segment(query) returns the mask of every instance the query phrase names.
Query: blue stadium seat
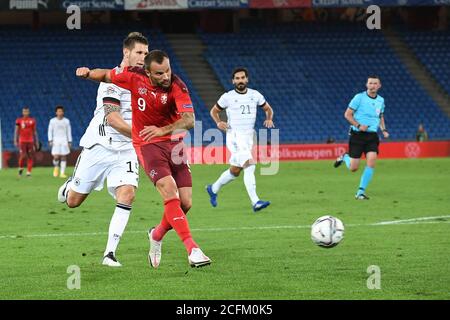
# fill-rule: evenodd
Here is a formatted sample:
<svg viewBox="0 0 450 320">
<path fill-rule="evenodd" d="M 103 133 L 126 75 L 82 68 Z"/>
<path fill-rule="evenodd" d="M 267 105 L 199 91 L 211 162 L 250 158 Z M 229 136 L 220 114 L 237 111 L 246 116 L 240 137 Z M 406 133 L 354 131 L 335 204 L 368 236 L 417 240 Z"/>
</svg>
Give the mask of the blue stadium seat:
<svg viewBox="0 0 450 320">
<path fill-rule="evenodd" d="M 0 52 L 5 52 L 4 67 L 0 69 L 0 76 L 4 79 L 13 79 L 13 81 L 2 83 L 2 90 L 3 99 L 0 103 L 0 113 L 2 120 L 2 137 L 4 149 L 14 149 L 12 138 L 15 119 L 21 115 L 21 110 L 24 105 L 28 105 L 31 109 L 32 114 L 38 121 L 38 135 L 44 143 L 47 139 L 47 129 L 49 120 L 54 116 L 54 107 L 60 103 L 66 107 L 66 116 L 71 119 L 74 143 L 74 147 L 78 147 L 79 141 L 92 116 L 95 104 L 97 85 L 91 82 L 81 81 L 74 76 L 75 68 L 83 65 L 97 67 L 111 68 L 118 64 L 122 58 L 121 44 L 124 37 L 130 32 L 131 28 L 119 27 L 112 29 L 104 29 L 99 27 L 85 28 L 80 32 L 72 32 L 48 27 L 35 32 L 23 27 L 9 27 L 0 29 Z M 171 57 L 172 70 L 184 79 L 191 93 L 194 105 L 199 112 L 197 119 L 207 115 L 203 111 L 204 104 L 181 68 L 168 43 L 163 34 L 158 29 L 147 29 L 137 26 L 151 41 L 151 48 L 159 48 L 168 52 Z"/>
<path fill-rule="evenodd" d="M 376 73 L 382 78 L 383 87 L 380 93 L 386 100 L 386 121 L 394 140 L 413 139 L 418 123 L 423 122 L 431 139 L 450 138 L 450 120 L 412 77 L 387 43 L 382 33 L 355 24 L 308 24 L 282 25 L 267 27 L 259 23 L 243 23 L 240 33 L 207 34 L 199 30 L 199 35 L 207 46 L 205 56 L 224 88 L 231 89 L 229 79 L 231 70 L 238 65 L 247 66 L 250 71 L 251 87 L 260 90 L 275 109 L 275 124 L 280 130 L 280 141 L 285 143 L 298 142 L 323 142 L 330 136 L 341 142 L 346 140 L 348 124 L 343 117 L 343 113 L 353 95 L 365 89 L 366 75 Z M 74 76 L 74 68 L 83 65 L 109 68 L 116 65 L 121 61 L 121 40 L 132 29 L 123 27 L 107 29 L 96 27 L 85 28 L 80 32 L 65 31 L 50 27 L 32 32 L 26 27 L 9 27 L 0 29 L 0 52 L 4 52 L 5 62 L 0 71 L 1 79 L 15 79 L 2 84 L 3 99 L 0 103 L 3 144 L 5 149 L 13 149 L 12 139 L 15 119 L 20 115 L 22 106 L 28 105 L 38 121 L 39 136 L 46 141 L 48 121 L 54 114 L 54 107 L 59 104 L 66 106 L 66 115 L 72 122 L 75 147 L 89 122 L 94 108 L 97 88 L 96 84 L 79 80 Z M 450 94 L 450 32 L 438 32 L 400 31 L 402 35 L 421 61 Z M 183 78 L 189 88 L 196 112 L 196 120 L 203 121 L 203 131 L 215 126 L 209 115 L 209 110 L 196 91 L 162 32 L 156 29 L 145 29 L 137 27 L 151 39 L 151 48 L 162 48 L 170 54 L 173 71 Z M 261 112 L 257 119 L 257 128 L 261 128 L 264 116 Z"/>
<path fill-rule="evenodd" d="M 450 95 L 450 31 L 421 31 L 401 30 L 400 33 L 404 39 L 419 59 L 427 68 L 435 78 Z"/>
<path fill-rule="evenodd" d="M 348 124 L 343 117 L 343 113 L 354 94 L 364 90 L 367 74 L 378 74 L 382 79 L 383 87 L 380 93 L 385 99 L 387 107 L 385 117 L 393 140 L 412 139 L 419 123 L 423 121 L 431 139 L 449 138 L 450 120 L 411 76 L 390 47 L 381 32 L 369 30 L 360 25 L 348 24 L 327 25 L 321 24 L 304 24 L 268 26 L 252 22 L 243 26 L 238 34 L 199 33 L 208 49 L 205 56 L 225 88 L 230 89 L 229 74 L 234 67 L 241 65 L 248 67 L 250 72 L 251 87 L 260 90 L 275 109 L 275 121 L 280 131 L 281 142 L 322 142 L 329 136 L 342 141 L 346 141 Z M 427 46 L 433 41 L 440 41 L 439 49 L 431 50 L 441 64 L 446 63 L 446 68 L 437 67 L 441 72 L 440 79 L 446 80 L 448 85 L 450 43 L 448 35 L 433 35 Z M 424 33 L 420 40 L 430 38 L 430 33 Z"/>
</svg>

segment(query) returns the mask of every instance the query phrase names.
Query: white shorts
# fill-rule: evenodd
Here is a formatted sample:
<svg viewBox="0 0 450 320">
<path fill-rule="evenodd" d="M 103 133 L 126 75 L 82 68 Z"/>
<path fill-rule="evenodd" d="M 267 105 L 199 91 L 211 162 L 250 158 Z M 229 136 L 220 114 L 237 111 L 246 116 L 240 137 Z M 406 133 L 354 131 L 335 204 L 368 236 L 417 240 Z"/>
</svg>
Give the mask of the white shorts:
<svg viewBox="0 0 450 320">
<path fill-rule="evenodd" d="M 254 140 L 254 131 L 238 131 L 228 130 L 227 133 L 227 138 L 226 143 L 227 147 L 231 154 L 229 161 L 230 165 L 238 167 L 243 167 L 246 161 L 253 160 L 252 151 Z"/>
<path fill-rule="evenodd" d="M 78 158 L 76 166 L 74 171 L 70 188 L 74 191 L 83 194 L 88 194 L 94 189 L 98 191 L 103 189 L 105 178 L 107 181 L 107 188 L 112 197 L 115 198 L 115 189 L 120 186 L 127 185 L 138 187 L 139 177 L 139 166 L 137 156 L 133 149 L 122 151 L 112 151 L 98 144 L 89 149 L 84 148 Z"/>
<path fill-rule="evenodd" d="M 64 156 L 69 154 L 70 152 L 68 142 L 53 142 L 51 153 L 53 155 L 60 155 Z"/>
</svg>

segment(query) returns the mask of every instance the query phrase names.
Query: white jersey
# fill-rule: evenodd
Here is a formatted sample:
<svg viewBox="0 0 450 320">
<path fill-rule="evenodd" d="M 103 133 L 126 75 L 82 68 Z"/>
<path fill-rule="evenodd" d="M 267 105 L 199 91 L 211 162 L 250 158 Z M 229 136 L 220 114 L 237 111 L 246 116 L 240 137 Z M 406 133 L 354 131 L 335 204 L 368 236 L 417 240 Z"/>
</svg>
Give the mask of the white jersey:
<svg viewBox="0 0 450 320">
<path fill-rule="evenodd" d="M 246 93 L 240 93 L 235 90 L 231 90 L 223 94 L 218 100 L 217 104 L 221 109 L 225 109 L 228 119 L 228 124 L 230 129 L 236 131 L 253 131 L 256 119 L 257 108 L 265 105 L 266 101 L 263 95 L 256 90 L 248 88 Z"/>
<path fill-rule="evenodd" d="M 126 122 L 131 126 L 132 113 L 131 104 L 131 93 L 130 91 L 117 86 L 111 83 L 102 83 L 99 85 L 97 97 L 97 105 L 94 112 L 94 116 L 80 141 L 80 146 L 87 148 L 90 148 L 98 143 L 108 149 L 119 151 L 133 149 L 132 140 L 119 132 L 109 125 L 107 122 L 104 111 L 104 103 L 113 103 L 120 104 L 120 113 L 125 122 Z"/>
<path fill-rule="evenodd" d="M 59 119 L 55 117 L 50 120 L 48 128 L 48 141 L 52 141 L 54 144 L 71 143 L 72 141 L 71 125 L 69 119 L 65 118 Z"/>
</svg>

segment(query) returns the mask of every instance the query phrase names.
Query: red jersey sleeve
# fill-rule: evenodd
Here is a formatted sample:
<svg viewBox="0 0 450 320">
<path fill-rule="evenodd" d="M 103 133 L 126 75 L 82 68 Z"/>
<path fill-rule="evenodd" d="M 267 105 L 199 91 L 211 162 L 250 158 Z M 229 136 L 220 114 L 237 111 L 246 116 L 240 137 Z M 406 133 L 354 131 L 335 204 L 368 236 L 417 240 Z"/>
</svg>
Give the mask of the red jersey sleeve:
<svg viewBox="0 0 450 320">
<path fill-rule="evenodd" d="M 123 88 L 131 91 L 133 75 L 135 74 L 134 72 L 130 72 L 129 67 L 123 68 L 117 67 L 113 69 L 112 69 L 110 73 L 110 75 L 112 83 Z"/>
<path fill-rule="evenodd" d="M 173 90 L 173 98 L 174 98 L 177 110 L 179 113 L 190 112 L 194 112 L 193 104 L 192 103 L 187 86 L 185 84 L 182 80 L 177 77 L 176 77 L 174 81 Z"/>
<path fill-rule="evenodd" d="M 20 126 L 21 124 L 21 119 L 19 118 L 17 118 L 15 124 L 15 125 Z"/>
</svg>

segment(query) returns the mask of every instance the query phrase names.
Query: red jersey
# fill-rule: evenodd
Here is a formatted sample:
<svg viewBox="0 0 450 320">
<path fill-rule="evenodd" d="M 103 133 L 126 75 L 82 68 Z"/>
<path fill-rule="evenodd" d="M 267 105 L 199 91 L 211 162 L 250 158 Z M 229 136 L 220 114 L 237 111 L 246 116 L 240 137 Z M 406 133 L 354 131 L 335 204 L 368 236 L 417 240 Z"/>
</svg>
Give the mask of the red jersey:
<svg viewBox="0 0 450 320">
<path fill-rule="evenodd" d="M 28 117 L 26 118 L 23 117 L 16 119 L 16 124 L 19 128 L 18 129 L 19 143 L 26 143 L 24 142 L 33 143 L 34 141 L 34 134 L 36 127 L 36 121 L 34 118 Z"/>
<path fill-rule="evenodd" d="M 143 69 L 138 67 L 129 67 L 125 68 L 116 68 L 111 71 L 111 79 L 114 84 L 123 88 L 131 91 L 132 121 L 132 139 L 134 145 L 142 145 L 184 137 L 185 133 L 174 135 L 169 135 L 153 138 L 149 141 L 144 141 L 139 135 L 140 131 L 146 126 L 152 126 L 163 127 L 172 124 L 181 118 L 180 113 L 189 112 L 194 112 L 193 105 L 187 87 L 181 79 L 177 76 L 173 74 L 171 86 L 167 89 L 153 85 Z"/>
</svg>

